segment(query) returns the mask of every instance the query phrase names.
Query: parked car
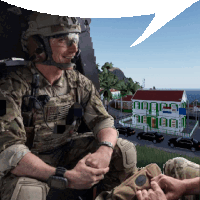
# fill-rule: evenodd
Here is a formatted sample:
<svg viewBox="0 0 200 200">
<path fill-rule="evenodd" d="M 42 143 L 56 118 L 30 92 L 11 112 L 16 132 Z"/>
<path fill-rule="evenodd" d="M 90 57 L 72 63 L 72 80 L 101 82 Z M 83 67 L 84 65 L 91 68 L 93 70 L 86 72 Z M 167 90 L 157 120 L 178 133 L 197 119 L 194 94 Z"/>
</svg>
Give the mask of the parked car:
<svg viewBox="0 0 200 200">
<path fill-rule="evenodd" d="M 154 144 L 162 142 L 164 140 L 164 136 L 158 133 L 159 132 L 152 131 L 148 131 L 150 132 L 142 132 L 138 133 L 137 138 L 139 140 L 143 139 L 146 140 L 152 141 Z"/>
<path fill-rule="evenodd" d="M 119 132 L 119 134 L 123 134 L 123 135 L 127 136 L 127 137 L 135 134 L 135 130 L 133 128 L 129 127 L 121 127 L 117 128 Z"/>
<path fill-rule="evenodd" d="M 177 138 L 172 138 L 168 140 L 168 145 L 173 148 L 176 147 L 189 149 L 194 152 L 194 151 L 199 150 L 200 150 L 200 142 L 193 138 L 185 137 L 181 137 Z"/>
</svg>

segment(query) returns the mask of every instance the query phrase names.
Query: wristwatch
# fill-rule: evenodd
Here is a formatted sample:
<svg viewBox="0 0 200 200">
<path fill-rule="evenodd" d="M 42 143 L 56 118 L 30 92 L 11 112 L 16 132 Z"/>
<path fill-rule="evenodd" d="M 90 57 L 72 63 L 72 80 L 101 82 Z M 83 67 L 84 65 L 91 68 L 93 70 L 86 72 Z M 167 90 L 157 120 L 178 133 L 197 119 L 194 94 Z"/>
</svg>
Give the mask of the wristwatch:
<svg viewBox="0 0 200 200">
<path fill-rule="evenodd" d="M 68 182 L 67 178 L 64 177 L 64 173 L 65 173 L 67 169 L 62 167 L 58 167 L 57 166 L 55 175 L 49 177 L 47 181 L 48 186 L 51 188 L 57 189 L 64 190 L 68 187 Z"/>
<path fill-rule="evenodd" d="M 109 147 L 113 149 L 114 151 L 114 148 L 112 144 L 112 143 L 105 141 L 102 142 L 101 143 L 100 141 L 99 146 L 104 145 Z"/>
</svg>

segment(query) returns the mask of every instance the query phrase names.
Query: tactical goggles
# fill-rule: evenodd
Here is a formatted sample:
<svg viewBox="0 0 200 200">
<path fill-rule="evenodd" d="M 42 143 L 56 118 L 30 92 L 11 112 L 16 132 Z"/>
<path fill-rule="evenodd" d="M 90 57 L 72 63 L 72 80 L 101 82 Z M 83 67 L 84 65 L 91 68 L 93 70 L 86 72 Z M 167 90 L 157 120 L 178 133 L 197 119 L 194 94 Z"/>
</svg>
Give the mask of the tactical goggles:
<svg viewBox="0 0 200 200">
<path fill-rule="evenodd" d="M 77 33 L 68 33 L 66 34 L 61 34 L 49 37 L 51 38 L 55 38 L 58 39 L 56 43 L 57 46 L 65 46 L 69 47 L 74 43 L 75 43 L 77 47 L 79 40 L 79 34 Z"/>
</svg>

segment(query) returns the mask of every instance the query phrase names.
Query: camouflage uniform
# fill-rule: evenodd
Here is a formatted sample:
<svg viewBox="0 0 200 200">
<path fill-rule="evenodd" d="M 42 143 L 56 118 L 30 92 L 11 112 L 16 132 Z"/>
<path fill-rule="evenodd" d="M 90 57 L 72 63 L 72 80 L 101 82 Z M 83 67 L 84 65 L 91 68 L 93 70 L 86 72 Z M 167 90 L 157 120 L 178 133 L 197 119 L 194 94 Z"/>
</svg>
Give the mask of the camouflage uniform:
<svg viewBox="0 0 200 200">
<path fill-rule="evenodd" d="M 96 152 L 98 142 L 97 133 L 102 129 L 111 127 L 115 129 L 114 124 L 114 119 L 106 111 L 100 99 L 99 94 L 90 80 L 75 70 L 64 70 L 61 78 L 51 86 L 47 80 L 30 61 L 28 67 L 20 68 L 15 72 L 11 72 L 8 77 L 0 81 L 0 100 L 6 100 L 6 114 L 0 118 L 0 181 L 1 200 L 28 199 L 41 200 L 45 199 L 49 189 L 46 183 L 32 178 L 24 177 L 17 177 L 9 172 L 16 167 L 18 163 L 30 150 L 25 144 L 29 134 L 35 134 L 33 145 L 31 152 L 53 167 L 62 166 L 68 169 L 72 169 L 77 163 L 81 159 L 89 152 Z M 51 132 L 43 121 L 43 112 L 39 109 L 34 108 L 33 123 L 33 127 L 24 127 L 21 111 L 22 97 L 31 94 L 31 89 L 32 75 L 36 72 L 39 74 L 40 80 L 39 84 L 38 95 L 48 95 L 51 97 L 49 102 L 45 106 L 45 113 L 48 125 L 53 129 L 56 127 L 55 122 L 64 126 L 66 117 L 70 107 L 78 100 L 78 103 L 82 104 L 84 109 L 84 114 L 83 119 L 92 132 L 81 134 L 76 132 L 81 121 L 74 124 L 65 126 L 65 132 L 61 134 Z M 133 174 L 136 169 L 137 155 L 134 144 L 126 140 L 118 138 L 117 144 L 114 149 L 110 164 L 110 170 L 105 176 L 103 182 L 102 190 L 110 190 L 121 183 L 125 179 Z M 55 108 L 57 105 L 59 112 Z"/>
<path fill-rule="evenodd" d="M 189 179 L 193 178 L 200 177 L 200 165 L 197 164 L 186 159 L 182 157 L 177 157 L 167 161 L 163 166 L 163 173 L 168 176 L 181 180 L 185 179 Z M 200 194 L 198 195 L 190 195 L 184 196 L 178 200 L 200 200 Z"/>
</svg>

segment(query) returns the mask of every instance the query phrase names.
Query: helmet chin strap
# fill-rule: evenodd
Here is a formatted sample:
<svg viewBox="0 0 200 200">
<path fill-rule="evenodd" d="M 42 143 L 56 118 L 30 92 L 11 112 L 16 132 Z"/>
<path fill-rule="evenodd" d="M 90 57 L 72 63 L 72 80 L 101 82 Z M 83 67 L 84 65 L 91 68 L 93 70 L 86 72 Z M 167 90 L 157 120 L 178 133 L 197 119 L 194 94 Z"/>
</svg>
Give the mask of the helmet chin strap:
<svg viewBox="0 0 200 200">
<path fill-rule="evenodd" d="M 77 65 L 74 63 L 57 63 L 53 60 L 52 55 L 52 50 L 51 50 L 49 42 L 47 37 L 42 37 L 43 40 L 45 45 L 45 49 L 47 56 L 47 60 L 46 60 L 42 62 L 38 62 L 45 65 L 50 65 L 55 66 L 62 70 L 66 70 L 72 67 L 74 68 Z M 79 53 L 80 55 L 80 50 Z"/>
</svg>

